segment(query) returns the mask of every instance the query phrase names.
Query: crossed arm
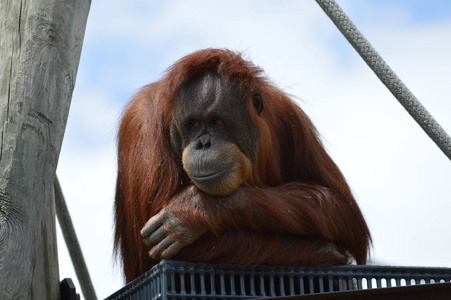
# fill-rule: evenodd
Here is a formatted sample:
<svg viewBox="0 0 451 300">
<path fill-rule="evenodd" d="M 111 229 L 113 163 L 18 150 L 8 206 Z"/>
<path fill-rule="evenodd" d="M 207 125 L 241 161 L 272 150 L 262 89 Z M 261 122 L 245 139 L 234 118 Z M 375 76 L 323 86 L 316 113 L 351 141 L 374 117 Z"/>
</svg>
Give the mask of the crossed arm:
<svg viewBox="0 0 451 300">
<path fill-rule="evenodd" d="M 141 234 L 150 249 L 149 254 L 153 259 L 171 258 L 205 234 L 211 234 L 218 236 L 227 231 L 244 229 L 261 235 L 284 236 L 291 240 L 296 238 L 297 244 L 302 241 L 304 253 L 307 247 L 312 255 L 326 251 L 328 255 L 344 262 L 344 256 L 349 255 L 348 251 L 355 256 L 355 252 L 362 248 L 359 244 L 368 239 L 364 231 L 358 228 L 363 219 L 357 207 L 358 214 L 351 202 L 341 199 L 327 188 L 321 186 L 299 183 L 289 183 L 276 187 L 257 188 L 253 187 L 241 187 L 229 195 L 220 197 L 207 195 L 194 186 L 187 187 L 174 197 L 164 209 L 150 219 L 142 229 Z M 288 248 L 293 248 L 293 242 L 286 244 Z"/>
</svg>

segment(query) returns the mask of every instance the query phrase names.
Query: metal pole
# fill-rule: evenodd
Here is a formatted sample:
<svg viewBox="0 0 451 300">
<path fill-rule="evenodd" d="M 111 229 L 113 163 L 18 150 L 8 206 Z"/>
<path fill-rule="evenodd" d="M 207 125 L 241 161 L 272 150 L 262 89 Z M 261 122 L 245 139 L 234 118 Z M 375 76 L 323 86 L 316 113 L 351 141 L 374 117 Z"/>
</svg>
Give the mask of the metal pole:
<svg viewBox="0 0 451 300">
<path fill-rule="evenodd" d="M 54 186 L 55 192 L 55 203 L 57 216 L 68 250 L 84 296 L 86 300 L 95 300 L 97 299 L 91 280 L 83 255 L 81 248 L 76 235 L 75 231 L 62 191 L 58 178 L 55 176 Z"/>
</svg>

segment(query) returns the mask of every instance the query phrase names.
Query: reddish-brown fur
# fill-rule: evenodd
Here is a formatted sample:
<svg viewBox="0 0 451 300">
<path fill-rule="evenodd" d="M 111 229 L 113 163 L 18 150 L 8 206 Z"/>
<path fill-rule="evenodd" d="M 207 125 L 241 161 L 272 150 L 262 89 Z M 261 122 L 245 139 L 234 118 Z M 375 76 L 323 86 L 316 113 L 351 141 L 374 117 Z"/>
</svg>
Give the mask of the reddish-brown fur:
<svg viewBox="0 0 451 300">
<path fill-rule="evenodd" d="M 146 222 L 163 208 L 170 205 L 179 213 L 179 219 L 187 224 L 208 228 L 207 232 L 192 244 L 185 247 L 176 255 L 177 259 L 223 263 L 241 263 L 330 265 L 350 262 L 353 257 L 358 264 L 366 263 L 370 240 L 369 230 L 342 174 L 323 148 L 316 131 L 308 117 L 287 95 L 272 85 L 263 75 L 262 70 L 241 58 L 240 54 L 226 50 L 207 49 L 184 57 L 172 66 L 161 80 L 142 88 L 126 108 L 119 131 L 118 175 L 115 208 L 115 248 L 122 258 L 125 276 L 128 283 L 158 262 L 149 258 L 148 249 L 139 233 Z M 231 84 L 238 86 L 247 104 L 253 123 L 258 127 L 260 134 L 257 161 L 254 167 L 254 186 L 243 186 L 229 196 L 216 197 L 205 195 L 201 206 L 193 191 L 200 193 L 193 187 L 171 146 L 169 131 L 175 98 L 179 90 L 187 80 L 209 71 L 215 72 Z M 337 246 L 343 256 L 341 260 L 319 251 L 329 242 Z M 225 201 L 237 199 L 245 203 L 239 213 L 218 203 L 219 198 Z M 252 106 L 252 96 L 258 92 L 264 100 L 264 108 L 260 117 Z"/>
</svg>

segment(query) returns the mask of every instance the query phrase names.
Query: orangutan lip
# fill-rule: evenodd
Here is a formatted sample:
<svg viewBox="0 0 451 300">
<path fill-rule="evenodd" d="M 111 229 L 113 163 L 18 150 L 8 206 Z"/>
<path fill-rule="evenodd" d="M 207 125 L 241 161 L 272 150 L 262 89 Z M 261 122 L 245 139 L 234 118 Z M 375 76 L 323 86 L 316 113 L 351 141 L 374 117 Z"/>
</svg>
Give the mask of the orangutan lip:
<svg viewBox="0 0 451 300">
<path fill-rule="evenodd" d="M 206 181 L 210 180 L 219 176 L 223 173 L 227 171 L 228 170 L 227 168 L 218 172 L 205 175 L 197 176 L 193 176 L 193 180 L 200 182 L 205 181 Z"/>
</svg>

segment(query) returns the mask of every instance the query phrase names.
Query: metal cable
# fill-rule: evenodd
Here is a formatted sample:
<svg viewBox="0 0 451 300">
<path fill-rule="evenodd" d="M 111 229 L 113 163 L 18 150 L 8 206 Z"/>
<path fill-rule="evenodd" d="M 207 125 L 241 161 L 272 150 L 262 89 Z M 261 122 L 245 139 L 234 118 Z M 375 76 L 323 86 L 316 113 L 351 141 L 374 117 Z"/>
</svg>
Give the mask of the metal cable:
<svg viewBox="0 0 451 300">
<path fill-rule="evenodd" d="M 373 71 L 407 111 L 450 160 L 451 160 L 451 138 L 412 93 L 382 58 L 353 23 L 337 3 L 333 0 L 316 0 L 316 1 L 354 48 Z"/>
<path fill-rule="evenodd" d="M 57 177 L 55 176 L 54 186 L 55 194 L 55 204 L 57 216 L 70 256 L 85 299 L 90 300 L 95 300 L 97 299 L 86 264 L 83 255 L 69 212 Z"/>
</svg>

